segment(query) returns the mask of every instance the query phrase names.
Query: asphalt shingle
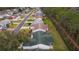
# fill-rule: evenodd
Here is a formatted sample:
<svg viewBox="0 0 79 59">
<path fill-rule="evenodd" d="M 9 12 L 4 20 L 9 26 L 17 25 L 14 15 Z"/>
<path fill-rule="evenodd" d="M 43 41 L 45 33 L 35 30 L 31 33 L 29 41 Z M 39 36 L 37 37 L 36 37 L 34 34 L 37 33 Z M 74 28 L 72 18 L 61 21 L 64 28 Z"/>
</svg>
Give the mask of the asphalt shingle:
<svg viewBox="0 0 79 59">
<path fill-rule="evenodd" d="M 52 37 L 50 37 L 52 36 L 48 34 L 48 33 L 40 31 L 32 33 L 33 34 L 33 38 L 30 40 L 32 41 L 26 42 L 22 45 L 24 46 L 31 46 L 39 44 L 50 45 L 53 41 Z"/>
</svg>

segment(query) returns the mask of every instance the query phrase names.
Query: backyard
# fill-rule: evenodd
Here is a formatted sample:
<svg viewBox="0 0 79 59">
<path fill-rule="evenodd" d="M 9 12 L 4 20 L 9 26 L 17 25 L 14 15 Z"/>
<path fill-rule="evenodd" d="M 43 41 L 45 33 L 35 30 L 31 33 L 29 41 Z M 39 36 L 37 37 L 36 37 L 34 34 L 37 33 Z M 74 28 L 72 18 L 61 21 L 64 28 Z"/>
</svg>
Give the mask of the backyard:
<svg viewBox="0 0 79 59">
<path fill-rule="evenodd" d="M 67 51 L 68 49 L 63 40 L 59 33 L 56 29 L 56 28 L 52 22 L 51 23 L 50 19 L 46 18 L 44 19 L 44 23 L 48 24 L 49 30 L 49 32 L 52 36 L 54 41 L 53 44 L 54 50 L 55 50 L 58 51 L 56 50 L 61 51 Z"/>
</svg>

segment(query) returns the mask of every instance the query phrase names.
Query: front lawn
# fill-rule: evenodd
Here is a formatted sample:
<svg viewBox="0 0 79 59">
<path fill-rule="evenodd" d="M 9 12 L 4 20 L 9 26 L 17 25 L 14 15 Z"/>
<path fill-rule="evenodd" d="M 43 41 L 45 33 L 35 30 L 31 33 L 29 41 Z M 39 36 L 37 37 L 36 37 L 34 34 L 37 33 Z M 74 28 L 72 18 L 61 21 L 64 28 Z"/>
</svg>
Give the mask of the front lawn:
<svg viewBox="0 0 79 59">
<path fill-rule="evenodd" d="M 9 24 L 9 28 L 16 28 L 17 24 Z"/>
</svg>

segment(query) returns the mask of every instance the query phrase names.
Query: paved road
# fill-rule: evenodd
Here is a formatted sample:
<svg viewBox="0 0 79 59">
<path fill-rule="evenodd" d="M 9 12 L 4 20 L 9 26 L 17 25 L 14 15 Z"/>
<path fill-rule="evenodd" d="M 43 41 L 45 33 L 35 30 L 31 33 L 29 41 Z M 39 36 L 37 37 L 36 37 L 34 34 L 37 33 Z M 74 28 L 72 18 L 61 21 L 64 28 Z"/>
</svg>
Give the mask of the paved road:
<svg viewBox="0 0 79 59">
<path fill-rule="evenodd" d="M 24 19 L 13 31 L 13 33 L 18 33 L 20 29 L 23 25 L 25 22 L 29 17 L 32 13 L 34 11 L 32 11 L 28 14 L 30 15 L 27 15 Z"/>
</svg>

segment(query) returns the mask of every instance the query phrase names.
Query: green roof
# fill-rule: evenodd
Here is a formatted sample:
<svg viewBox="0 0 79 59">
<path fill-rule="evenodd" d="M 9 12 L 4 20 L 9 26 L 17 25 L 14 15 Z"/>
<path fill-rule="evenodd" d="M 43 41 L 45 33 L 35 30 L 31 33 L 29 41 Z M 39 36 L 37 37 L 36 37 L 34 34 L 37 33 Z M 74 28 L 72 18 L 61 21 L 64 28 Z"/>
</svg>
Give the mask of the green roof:
<svg viewBox="0 0 79 59">
<path fill-rule="evenodd" d="M 40 44 L 51 45 L 49 44 L 53 43 L 53 39 L 51 35 L 49 33 L 41 31 L 36 31 L 38 32 L 31 33 L 33 34 L 33 38 L 28 42 L 24 42 L 24 46 L 28 46 L 26 45 L 30 46 Z"/>
</svg>

